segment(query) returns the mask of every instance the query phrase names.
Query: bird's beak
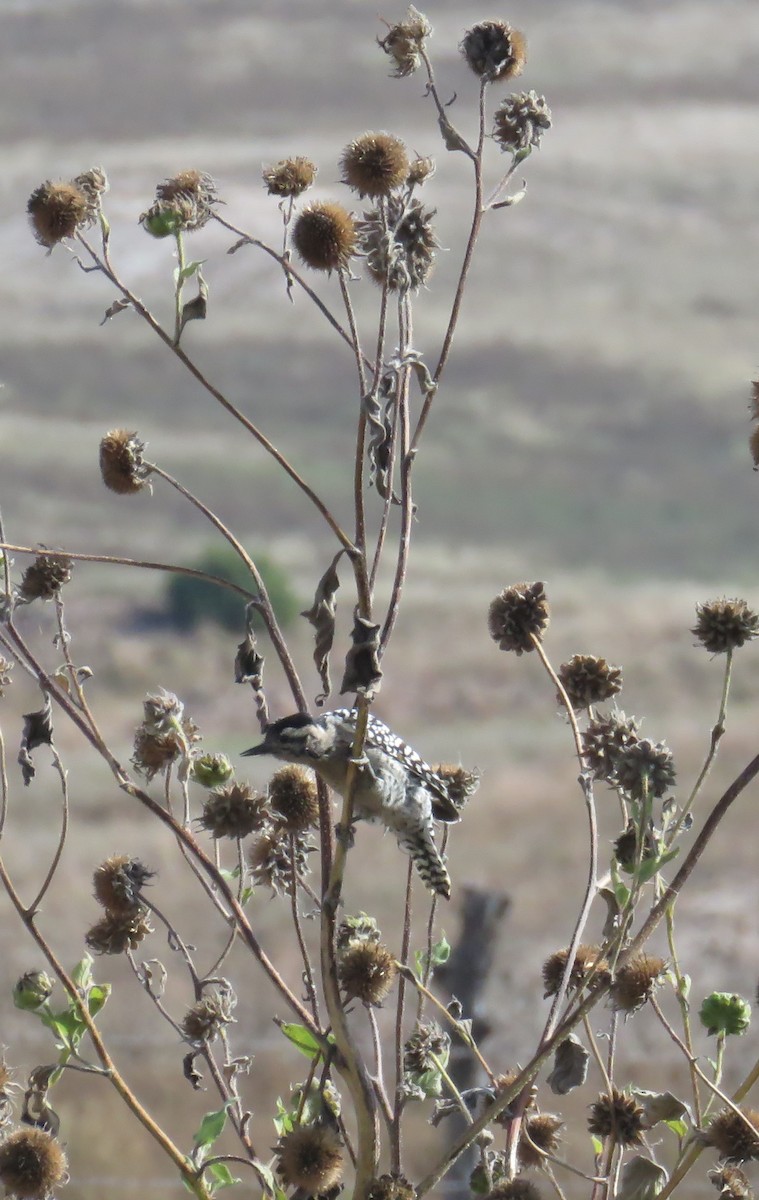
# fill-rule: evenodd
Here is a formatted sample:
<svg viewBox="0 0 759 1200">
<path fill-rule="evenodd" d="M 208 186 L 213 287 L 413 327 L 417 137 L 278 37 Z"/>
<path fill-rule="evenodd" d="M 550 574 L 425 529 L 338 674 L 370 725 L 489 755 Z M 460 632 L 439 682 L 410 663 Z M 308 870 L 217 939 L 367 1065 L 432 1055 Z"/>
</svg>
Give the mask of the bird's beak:
<svg viewBox="0 0 759 1200">
<path fill-rule="evenodd" d="M 242 752 L 240 756 L 246 757 L 262 755 L 268 753 L 268 750 L 264 742 L 256 746 L 248 749 Z"/>
</svg>

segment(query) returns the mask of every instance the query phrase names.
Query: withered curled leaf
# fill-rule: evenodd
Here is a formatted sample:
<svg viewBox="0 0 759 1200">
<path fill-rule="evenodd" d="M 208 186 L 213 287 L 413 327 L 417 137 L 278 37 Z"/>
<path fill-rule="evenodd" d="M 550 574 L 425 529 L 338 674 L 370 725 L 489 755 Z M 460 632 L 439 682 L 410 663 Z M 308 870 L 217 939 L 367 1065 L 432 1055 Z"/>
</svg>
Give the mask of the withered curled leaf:
<svg viewBox="0 0 759 1200">
<path fill-rule="evenodd" d="M 316 700 L 316 704 L 322 704 L 331 691 L 331 683 L 329 669 L 329 657 L 334 640 L 336 605 L 336 593 L 339 587 L 339 579 L 337 573 L 337 564 L 343 552 L 341 549 L 336 555 L 318 583 L 311 608 L 300 613 L 315 629 L 314 661 L 321 680 L 323 692 Z"/>
</svg>

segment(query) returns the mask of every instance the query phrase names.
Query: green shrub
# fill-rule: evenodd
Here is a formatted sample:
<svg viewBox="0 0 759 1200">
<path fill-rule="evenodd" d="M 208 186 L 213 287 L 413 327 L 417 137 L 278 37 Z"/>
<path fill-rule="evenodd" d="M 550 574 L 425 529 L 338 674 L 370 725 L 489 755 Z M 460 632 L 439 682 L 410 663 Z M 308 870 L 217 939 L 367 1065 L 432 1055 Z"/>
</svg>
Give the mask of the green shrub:
<svg viewBox="0 0 759 1200">
<path fill-rule="evenodd" d="M 234 633 L 244 627 L 245 603 L 243 597 L 213 582 L 185 575 L 172 575 L 168 581 L 165 596 L 166 616 L 178 630 L 191 631 L 204 621 L 211 621 Z M 254 558 L 270 597 L 274 611 L 281 626 L 286 627 L 291 624 L 298 613 L 300 605 L 283 568 L 271 559 L 263 555 Z M 255 585 L 245 565 L 231 547 L 211 547 L 188 565 L 214 576 L 226 579 L 251 591 L 255 591 Z M 260 623 L 260 619 L 255 615 L 254 624 Z"/>
</svg>

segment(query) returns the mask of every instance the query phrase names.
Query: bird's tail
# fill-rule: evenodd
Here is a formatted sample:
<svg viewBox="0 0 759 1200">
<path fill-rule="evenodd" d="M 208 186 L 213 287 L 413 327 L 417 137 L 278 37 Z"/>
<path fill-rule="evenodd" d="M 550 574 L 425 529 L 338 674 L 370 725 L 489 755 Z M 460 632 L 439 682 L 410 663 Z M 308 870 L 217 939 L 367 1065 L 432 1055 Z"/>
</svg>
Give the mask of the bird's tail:
<svg viewBox="0 0 759 1200">
<path fill-rule="evenodd" d="M 450 898 L 451 890 L 451 881 L 442 856 L 433 838 L 431 829 L 423 827 L 397 834 L 398 844 L 411 858 L 422 880 L 427 888 L 446 899 Z"/>
</svg>

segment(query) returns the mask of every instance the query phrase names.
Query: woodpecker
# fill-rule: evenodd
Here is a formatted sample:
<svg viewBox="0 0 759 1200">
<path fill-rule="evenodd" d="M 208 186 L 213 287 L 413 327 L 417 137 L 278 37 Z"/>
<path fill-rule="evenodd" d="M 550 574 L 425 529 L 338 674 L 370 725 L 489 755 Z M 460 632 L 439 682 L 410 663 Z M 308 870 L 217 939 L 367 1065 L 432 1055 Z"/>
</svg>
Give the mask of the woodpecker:
<svg viewBox="0 0 759 1200">
<path fill-rule="evenodd" d="M 380 720 L 370 714 L 362 754 L 358 761 L 354 794 L 354 818 L 382 824 L 394 833 L 401 848 L 409 854 L 422 880 L 430 890 L 446 898 L 450 898 L 450 878 L 434 839 L 433 819 L 448 823 L 459 821 L 460 813 L 450 796 L 445 781 L 409 746 Z M 338 794 L 345 796 L 355 736 L 357 711 L 341 709 L 314 716 L 298 712 L 274 722 L 264 730 L 264 740 L 257 746 L 243 752 L 245 756 L 271 755 L 288 762 L 309 766 Z"/>
</svg>

